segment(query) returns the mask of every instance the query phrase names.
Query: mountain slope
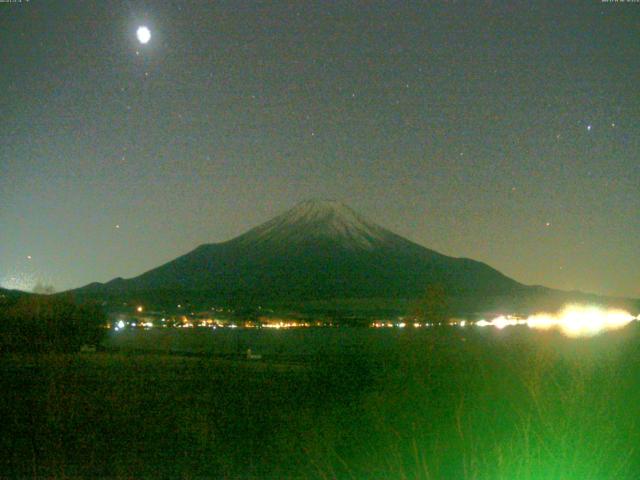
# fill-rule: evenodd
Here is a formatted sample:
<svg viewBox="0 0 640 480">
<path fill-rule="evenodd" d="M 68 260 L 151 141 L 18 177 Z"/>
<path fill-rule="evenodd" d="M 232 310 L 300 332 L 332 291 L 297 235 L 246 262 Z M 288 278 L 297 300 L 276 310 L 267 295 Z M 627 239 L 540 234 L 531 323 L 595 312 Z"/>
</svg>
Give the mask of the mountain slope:
<svg viewBox="0 0 640 480">
<path fill-rule="evenodd" d="M 343 204 L 331 201 L 306 201 L 281 215 L 227 242 L 203 245 L 176 259 L 132 279 L 116 279 L 104 284 L 95 283 L 79 289 L 77 293 L 116 298 L 158 294 L 187 298 L 194 296 L 213 299 L 248 298 L 259 300 L 311 300 L 337 298 L 417 298 L 429 284 L 441 284 L 450 295 L 512 295 L 525 287 L 483 263 L 468 259 L 448 257 L 409 241 L 365 219 Z"/>
</svg>

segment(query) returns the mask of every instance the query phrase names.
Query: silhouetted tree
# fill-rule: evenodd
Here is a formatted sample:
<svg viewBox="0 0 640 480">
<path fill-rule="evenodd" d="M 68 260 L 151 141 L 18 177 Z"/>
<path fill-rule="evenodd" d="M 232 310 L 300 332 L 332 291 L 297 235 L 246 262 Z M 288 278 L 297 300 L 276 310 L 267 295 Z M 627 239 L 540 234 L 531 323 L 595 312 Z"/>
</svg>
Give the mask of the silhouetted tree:
<svg viewBox="0 0 640 480">
<path fill-rule="evenodd" d="M 33 293 L 40 294 L 50 295 L 55 293 L 55 288 L 51 285 L 46 285 L 40 282 L 39 282 L 34 286 L 33 291 Z"/>
<path fill-rule="evenodd" d="M 422 321 L 437 324 L 444 324 L 450 319 L 450 307 L 446 290 L 441 284 L 431 284 L 427 286 L 424 295 L 418 299 L 410 311 L 410 317 L 417 321 Z"/>
<path fill-rule="evenodd" d="M 0 313 L 0 350 L 5 351 L 47 352 L 71 352 L 78 351 L 83 344 L 89 344 L 96 345 L 101 341 L 105 333 L 106 317 L 98 305 L 77 305 L 67 298 L 63 298 L 44 296 L 29 296 L 20 299 L 13 305 L 3 308 Z"/>
</svg>

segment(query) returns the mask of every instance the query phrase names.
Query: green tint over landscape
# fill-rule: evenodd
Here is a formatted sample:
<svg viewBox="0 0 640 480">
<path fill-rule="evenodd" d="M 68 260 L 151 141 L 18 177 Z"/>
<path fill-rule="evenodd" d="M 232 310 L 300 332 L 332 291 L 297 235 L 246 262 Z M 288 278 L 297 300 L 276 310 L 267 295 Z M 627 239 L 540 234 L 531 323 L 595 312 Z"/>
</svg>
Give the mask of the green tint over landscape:
<svg viewBox="0 0 640 480">
<path fill-rule="evenodd" d="M 4 425 L 0 438 L 2 477 L 85 478 L 205 478 L 398 479 L 633 479 L 640 470 L 640 427 L 640 328 L 635 322 L 621 330 L 590 338 L 568 339 L 555 332 L 540 332 L 518 327 L 501 330 L 444 326 L 427 330 L 380 330 L 361 328 L 208 332 L 167 330 L 111 332 L 103 343 L 105 351 L 95 353 L 5 354 L 0 359 L 0 414 Z M 264 356 L 250 361 L 242 354 L 248 347 Z"/>
<path fill-rule="evenodd" d="M 101 480 L 640 480 L 640 94 L 640 0 L 404 2 L 400 1 L 234 0 L 0 0 L 0 479 Z"/>
</svg>

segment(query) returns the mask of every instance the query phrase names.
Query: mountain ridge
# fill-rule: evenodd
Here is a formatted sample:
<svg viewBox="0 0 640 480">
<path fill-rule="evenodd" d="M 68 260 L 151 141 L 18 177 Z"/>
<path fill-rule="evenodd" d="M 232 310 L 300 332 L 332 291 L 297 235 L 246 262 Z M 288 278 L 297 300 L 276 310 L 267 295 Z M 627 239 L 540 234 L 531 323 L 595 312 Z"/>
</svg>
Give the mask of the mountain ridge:
<svg viewBox="0 0 640 480">
<path fill-rule="evenodd" d="M 451 298 L 464 298 L 468 309 L 481 307 L 484 299 L 550 295 L 551 289 L 525 286 L 484 263 L 470 259 L 447 256 L 404 238 L 368 220 L 342 203 L 332 200 L 308 200 L 226 242 L 203 244 L 175 259 L 130 279 L 117 278 L 103 284 L 93 283 L 75 290 L 76 294 L 112 299 L 167 297 L 184 301 L 194 297 L 204 302 L 217 300 L 238 302 L 301 301 L 360 298 L 377 298 L 393 300 L 420 297 L 431 284 L 441 286 Z"/>
</svg>

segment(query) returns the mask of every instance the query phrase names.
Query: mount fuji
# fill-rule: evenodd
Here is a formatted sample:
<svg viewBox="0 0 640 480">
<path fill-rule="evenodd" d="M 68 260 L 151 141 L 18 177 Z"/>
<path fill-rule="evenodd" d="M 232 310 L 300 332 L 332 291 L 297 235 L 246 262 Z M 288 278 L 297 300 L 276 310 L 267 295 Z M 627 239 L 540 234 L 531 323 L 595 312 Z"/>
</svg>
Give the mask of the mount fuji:
<svg viewBox="0 0 640 480">
<path fill-rule="evenodd" d="M 108 301 L 143 300 L 148 301 L 166 300 L 165 304 L 187 303 L 202 304 L 223 301 L 254 303 L 316 301 L 320 300 L 365 299 L 400 300 L 420 297 L 430 285 L 438 285 L 450 298 L 464 299 L 465 311 L 494 307 L 502 304 L 494 299 L 548 296 L 554 290 L 523 285 L 485 264 L 471 259 L 450 257 L 421 246 L 369 221 L 340 202 L 324 200 L 304 201 L 290 210 L 226 242 L 202 245 L 185 255 L 130 279 L 118 278 L 106 283 L 94 283 L 73 291 L 77 295 Z"/>
</svg>

